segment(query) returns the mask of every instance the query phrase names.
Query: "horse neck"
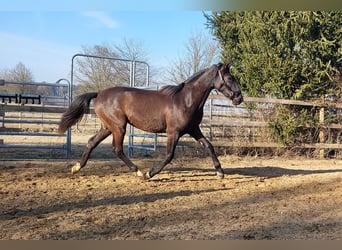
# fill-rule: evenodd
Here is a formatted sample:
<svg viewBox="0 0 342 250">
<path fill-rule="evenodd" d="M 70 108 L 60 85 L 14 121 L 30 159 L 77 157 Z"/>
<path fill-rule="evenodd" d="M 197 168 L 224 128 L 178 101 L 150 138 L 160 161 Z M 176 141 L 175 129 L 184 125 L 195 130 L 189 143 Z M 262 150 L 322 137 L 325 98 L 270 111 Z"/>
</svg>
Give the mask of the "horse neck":
<svg viewBox="0 0 342 250">
<path fill-rule="evenodd" d="M 185 89 L 188 91 L 185 91 L 183 97 L 185 101 L 186 106 L 189 107 L 197 107 L 196 110 L 203 109 L 203 107 L 210 93 L 213 88 L 211 79 L 208 79 L 207 73 L 205 73 L 195 81 L 187 83 Z"/>
</svg>

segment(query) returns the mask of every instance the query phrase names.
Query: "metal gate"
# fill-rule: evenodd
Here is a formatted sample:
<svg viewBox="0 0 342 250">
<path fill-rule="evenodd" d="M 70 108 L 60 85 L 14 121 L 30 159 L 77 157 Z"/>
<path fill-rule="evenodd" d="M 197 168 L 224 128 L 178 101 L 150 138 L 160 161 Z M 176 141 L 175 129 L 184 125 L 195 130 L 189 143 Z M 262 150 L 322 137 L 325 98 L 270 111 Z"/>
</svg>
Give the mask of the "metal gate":
<svg viewBox="0 0 342 250">
<path fill-rule="evenodd" d="M 56 149 L 65 150 L 67 159 L 71 155 L 70 131 L 63 135 L 56 133 L 58 123 L 60 116 L 70 104 L 71 98 L 71 85 L 69 81 L 65 79 L 61 79 L 54 83 L 20 82 L 14 81 L 0 80 L 0 119 L 1 124 L 0 131 L 0 148 L 17 149 Z M 51 144 L 51 137 L 60 137 L 64 140 L 55 144 Z M 44 143 L 34 143 L 37 137 L 44 137 Z M 26 139 L 13 139 L 17 137 Z"/>
<path fill-rule="evenodd" d="M 143 84 L 144 88 L 149 88 L 149 79 L 150 71 L 148 63 L 143 61 L 124 59 L 111 57 L 91 55 L 85 54 L 76 54 L 72 57 L 71 70 L 71 85 L 74 86 L 74 62 L 77 57 L 92 58 L 96 59 L 116 61 L 123 62 L 129 64 L 129 83 L 128 83 L 130 87 L 137 87 L 136 75 L 136 71 L 137 65 L 145 67 L 145 81 Z M 147 133 L 137 129 L 130 125 L 128 127 L 128 155 L 129 157 L 133 156 L 134 149 L 138 149 L 148 151 L 152 150 L 155 151 L 157 147 L 157 134 Z M 138 143 L 134 140 L 138 138 L 145 138 L 152 139 L 151 144 L 144 144 Z"/>
</svg>

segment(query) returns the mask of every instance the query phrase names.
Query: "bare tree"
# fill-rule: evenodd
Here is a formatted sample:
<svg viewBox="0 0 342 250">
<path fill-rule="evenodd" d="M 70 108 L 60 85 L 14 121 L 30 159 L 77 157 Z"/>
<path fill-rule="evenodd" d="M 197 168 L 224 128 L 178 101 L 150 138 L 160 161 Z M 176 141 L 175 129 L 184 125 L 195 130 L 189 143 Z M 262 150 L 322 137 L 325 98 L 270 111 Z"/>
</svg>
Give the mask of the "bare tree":
<svg viewBox="0 0 342 250">
<path fill-rule="evenodd" d="M 20 62 L 12 69 L 5 69 L 0 72 L 0 79 L 3 79 L 8 81 L 27 82 L 32 82 L 34 78 L 32 72 L 21 62 Z M 36 89 L 36 87 L 31 85 L 19 85 L 10 84 L 3 86 L 0 91 L 4 93 L 15 93 L 19 94 L 24 93 L 35 93 Z"/>
<path fill-rule="evenodd" d="M 123 61 L 83 57 L 77 60 L 75 77 L 78 85 L 75 91 L 78 94 L 91 91 L 97 91 L 108 87 L 129 85 L 131 63 Z M 146 54 L 141 43 L 133 40 L 127 40 L 125 38 L 121 44 L 107 45 L 96 45 L 92 47 L 83 47 L 83 53 L 85 54 L 106 57 L 138 61 L 146 61 Z M 135 78 L 137 85 L 143 85 L 146 81 L 146 69 L 144 65 L 137 63 L 135 70 Z"/>
<path fill-rule="evenodd" d="M 197 32 L 190 37 L 185 45 L 185 50 L 183 54 L 175 59 L 171 64 L 172 65 L 167 71 L 167 81 L 178 84 L 186 80 L 192 75 L 197 72 L 201 70 L 209 67 L 218 59 L 219 51 L 219 45 L 211 36 L 207 35 L 202 32 Z"/>
</svg>

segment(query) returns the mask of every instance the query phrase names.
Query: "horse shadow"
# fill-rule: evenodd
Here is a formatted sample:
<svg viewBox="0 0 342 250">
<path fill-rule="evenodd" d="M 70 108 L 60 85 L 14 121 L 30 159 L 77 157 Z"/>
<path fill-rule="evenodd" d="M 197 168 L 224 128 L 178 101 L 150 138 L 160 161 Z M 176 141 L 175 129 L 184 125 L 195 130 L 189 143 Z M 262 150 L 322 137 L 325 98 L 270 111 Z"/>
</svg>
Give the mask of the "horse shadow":
<svg viewBox="0 0 342 250">
<path fill-rule="evenodd" d="M 270 178 L 274 178 L 284 176 L 309 175 L 318 174 L 336 173 L 341 172 L 342 172 L 342 169 L 331 169 L 313 170 L 293 169 L 289 169 L 284 167 L 268 166 L 253 166 L 251 167 L 241 167 L 225 169 L 224 172 L 227 175 L 240 175 L 258 177 Z"/>
<path fill-rule="evenodd" d="M 342 169 L 329 169 L 311 170 L 295 169 L 291 169 L 283 167 L 273 166 L 252 166 L 248 167 L 241 167 L 225 168 L 223 169 L 225 176 L 229 176 L 236 175 L 251 177 L 270 178 L 275 178 L 285 176 L 308 175 L 320 174 L 337 173 L 342 172 Z M 172 172 L 186 173 L 187 172 L 194 172 L 193 176 L 215 176 L 216 174 L 215 169 L 200 168 L 192 167 L 180 167 L 176 168 L 172 168 Z"/>
</svg>

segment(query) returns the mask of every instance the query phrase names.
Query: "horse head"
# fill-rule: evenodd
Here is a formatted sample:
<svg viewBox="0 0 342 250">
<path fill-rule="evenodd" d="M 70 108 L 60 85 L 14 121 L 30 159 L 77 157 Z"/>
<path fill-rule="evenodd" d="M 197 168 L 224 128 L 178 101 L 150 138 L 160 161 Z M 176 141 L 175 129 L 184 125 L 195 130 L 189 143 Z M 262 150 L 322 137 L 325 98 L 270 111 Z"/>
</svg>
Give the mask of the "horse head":
<svg viewBox="0 0 342 250">
<path fill-rule="evenodd" d="M 231 64 L 224 64 L 220 63 L 214 66 L 217 70 L 215 74 L 214 81 L 213 79 L 214 88 L 230 99 L 234 105 L 238 105 L 243 102 L 243 97 L 237 81 L 235 77 L 230 73 Z"/>
</svg>

